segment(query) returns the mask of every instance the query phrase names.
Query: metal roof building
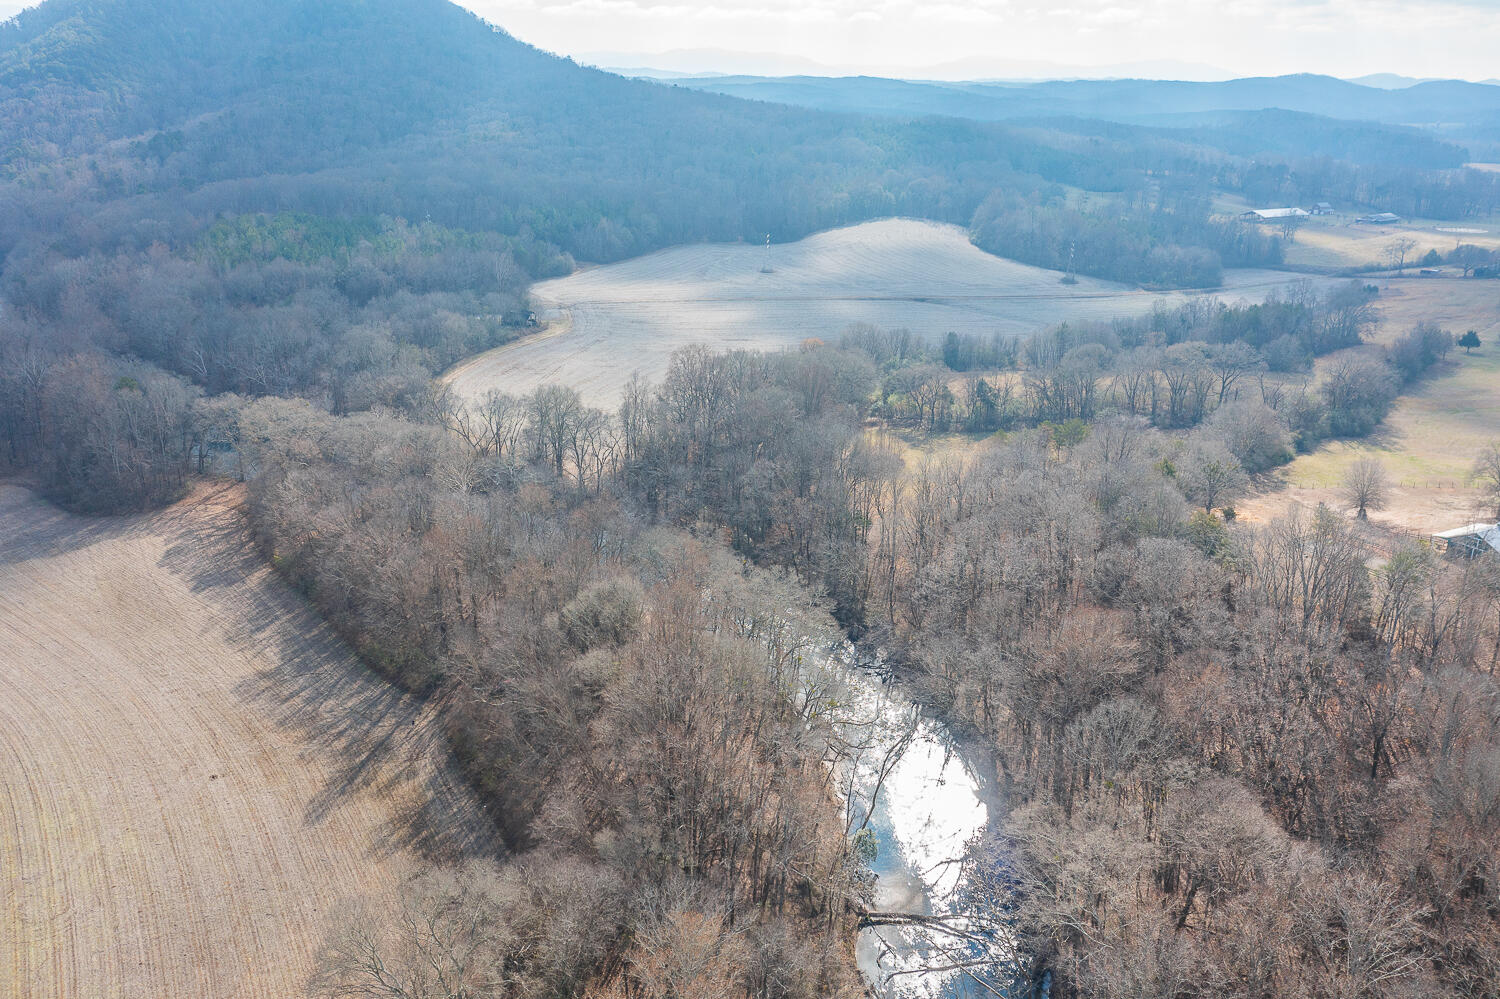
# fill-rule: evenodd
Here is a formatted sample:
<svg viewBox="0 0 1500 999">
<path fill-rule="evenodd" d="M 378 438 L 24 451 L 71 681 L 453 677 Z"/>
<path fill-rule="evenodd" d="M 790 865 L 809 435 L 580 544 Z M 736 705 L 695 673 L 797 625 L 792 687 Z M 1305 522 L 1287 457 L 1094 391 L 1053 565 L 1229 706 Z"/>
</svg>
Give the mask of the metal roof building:
<svg viewBox="0 0 1500 999">
<path fill-rule="evenodd" d="M 1271 221 L 1289 218 L 1300 218 L 1308 216 L 1312 213 L 1297 207 L 1255 209 L 1247 211 L 1241 214 L 1240 218 L 1249 221 Z"/>
<path fill-rule="evenodd" d="M 1493 523 L 1476 523 L 1438 533 L 1432 536 L 1440 550 L 1451 554 L 1472 557 L 1478 555 L 1487 549 L 1500 552 L 1500 525 Z"/>
</svg>

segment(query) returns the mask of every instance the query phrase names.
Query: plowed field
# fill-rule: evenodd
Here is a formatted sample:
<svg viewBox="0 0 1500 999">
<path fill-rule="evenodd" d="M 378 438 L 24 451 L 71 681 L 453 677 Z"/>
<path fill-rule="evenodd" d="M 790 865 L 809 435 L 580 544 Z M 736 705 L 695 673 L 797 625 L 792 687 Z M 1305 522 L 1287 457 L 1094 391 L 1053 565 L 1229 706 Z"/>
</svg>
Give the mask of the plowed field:
<svg viewBox="0 0 1500 999">
<path fill-rule="evenodd" d="M 459 854 L 487 844 L 486 823 L 453 772 L 431 712 L 372 676 L 252 550 L 231 489 L 205 493 L 156 515 L 99 520 L 70 517 L 16 487 L 0 485 L 0 995 L 13 999 L 199 999 L 303 996 L 330 910 L 352 895 L 388 896 L 418 858 Z"/>
</svg>

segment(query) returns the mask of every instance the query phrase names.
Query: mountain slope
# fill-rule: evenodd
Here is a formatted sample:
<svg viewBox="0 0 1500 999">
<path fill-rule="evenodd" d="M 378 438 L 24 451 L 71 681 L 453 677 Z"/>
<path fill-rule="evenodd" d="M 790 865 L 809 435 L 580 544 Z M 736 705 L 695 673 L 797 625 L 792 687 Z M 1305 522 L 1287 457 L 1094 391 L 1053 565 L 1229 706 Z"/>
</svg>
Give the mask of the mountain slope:
<svg viewBox="0 0 1500 999">
<path fill-rule="evenodd" d="M 964 223 L 987 191 L 1017 169 L 1105 187 L 1120 183 L 1112 167 L 1027 142 L 1003 128 L 961 122 L 901 124 L 752 104 L 586 69 L 528 47 L 445 0 L 251 0 L 52 0 L 0 29 L 0 134 L 0 171 L 30 190 L 70 188 L 69 201 L 171 196 L 153 217 L 170 220 L 184 209 L 194 216 L 294 208 L 323 214 L 386 213 L 548 239 L 589 259 L 611 259 L 674 242 L 795 235 L 879 215 L 907 213 Z"/>
<path fill-rule="evenodd" d="M 0 27 L 0 97 L 11 120 L 19 119 L 36 131 L 86 142 L 179 125 L 197 115 L 282 105 L 286 118 L 336 122 L 351 109 L 369 112 L 368 121 L 342 124 L 352 135 L 383 140 L 491 95 L 504 97 L 503 84 L 540 80 L 551 62 L 540 53 L 496 31 L 463 9 L 441 0 L 339 0 L 318 4 L 277 1 L 239 4 L 180 0 L 53 0 Z M 48 102 L 68 99 L 93 110 L 87 123 L 59 119 Z"/>
</svg>

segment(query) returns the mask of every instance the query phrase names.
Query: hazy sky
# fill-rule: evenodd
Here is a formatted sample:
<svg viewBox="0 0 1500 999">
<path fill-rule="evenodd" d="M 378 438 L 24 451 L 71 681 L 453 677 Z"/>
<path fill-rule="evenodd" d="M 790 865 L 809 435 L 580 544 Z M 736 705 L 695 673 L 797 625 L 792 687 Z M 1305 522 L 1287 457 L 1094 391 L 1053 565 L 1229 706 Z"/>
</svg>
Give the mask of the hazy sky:
<svg viewBox="0 0 1500 999">
<path fill-rule="evenodd" d="M 800 71 L 802 60 L 812 60 L 836 70 L 896 74 L 960 62 L 960 76 L 1032 75 L 1038 64 L 1090 66 L 1185 64 L 1215 67 L 1240 75 L 1309 71 L 1351 76 L 1380 72 L 1479 79 L 1500 76 L 1500 0 L 967 0 L 463 0 L 467 6 L 526 41 L 564 55 L 647 55 L 685 49 L 710 49 L 775 55 L 776 61 L 721 58 L 726 66 L 681 66 L 677 68 L 772 72 Z M 30 3 L 0 0 L 0 16 L 8 16 Z"/>
<path fill-rule="evenodd" d="M 677 49 L 709 48 L 794 55 L 840 68 L 886 73 L 981 58 L 1003 76 L 1006 63 L 1045 62 L 1073 65 L 1102 65 L 1164 61 L 1212 65 L 1243 75 L 1311 71 L 1350 76 L 1381 72 L 1480 79 L 1500 75 L 1500 0 L 994 0 L 561 0 L 467 0 L 466 5 L 528 42 L 562 54 L 577 55 L 600 51 L 653 53 Z"/>
</svg>

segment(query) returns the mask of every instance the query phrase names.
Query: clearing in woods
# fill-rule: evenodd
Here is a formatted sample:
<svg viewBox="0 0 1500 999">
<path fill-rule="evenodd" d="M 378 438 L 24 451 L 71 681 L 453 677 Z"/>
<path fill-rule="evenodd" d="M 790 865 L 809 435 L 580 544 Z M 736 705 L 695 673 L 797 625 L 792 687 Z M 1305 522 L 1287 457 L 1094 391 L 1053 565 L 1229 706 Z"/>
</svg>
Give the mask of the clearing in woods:
<svg viewBox="0 0 1500 999">
<path fill-rule="evenodd" d="M 95 521 L 69 516 L 17 487 L 0 484 L 0 878 L 0 995 L 22 999 L 198 999 L 303 996 L 331 912 L 352 895 L 388 900 L 403 876 L 422 857 L 452 857 L 489 846 L 488 824 L 454 772 L 432 712 L 369 673 L 252 550 L 234 490 L 220 486 L 157 514 Z"/>
<path fill-rule="evenodd" d="M 1292 506 L 1315 507 L 1319 502 L 1342 508 L 1337 489 L 1348 466 L 1360 456 L 1373 456 L 1383 463 L 1392 486 L 1388 507 L 1370 513 L 1371 523 L 1401 530 L 1429 533 L 1492 517 L 1495 510 L 1486 508 L 1465 481 L 1479 449 L 1489 442 L 1500 440 L 1500 283 L 1484 279 L 1380 279 L 1382 320 L 1373 341 L 1385 346 L 1417 324 L 1428 320 L 1459 335 L 1474 328 L 1483 340 L 1483 347 L 1470 354 L 1457 347 L 1428 377 L 1406 391 L 1371 438 L 1361 441 L 1331 441 L 1267 476 L 1264 490 L 1235 506 L 1250 521 L 1265 521 L 1284 515 Z M 1324 368 L 1333 358 L 1324 358 L 1319 365 Z"/>
<path fill-rule="evenodd" d="M 462 398 L 477 399 L 492 388 L 522 395 L 547 382 L 573 386 L 593 405 L 613 409 L 633 371 L 659 381 L 674 350 L 699 342 L 720 349 L 780 349 L 814 336 L 833 342 L 849 324 L 860 322 L 937 336 L 947 333 L 1023 335 L 1064 320 L 1105 319 L 1148 311 L 1156 301 L 1185 301 L 1186 293 L 1151 293 L 1120 284 L 1081 276 L 1073 286 L 1061 285 L 1062 274 L 994 256 L 974 247 L 961 227 L 906 219 L 890 219 L 817 234 L 799 242 L 766 248 L 747 244 L 714 244 L 677 247 L 535 285 L 531 294 L 551 326 L 546 332 L 493 350 L 456 366 L 446 377 Z M 1302 277 L 1275 271 L 1230 270 L 1216 295 L 1230 301 L 1258 300 Z"/>
</svg>

